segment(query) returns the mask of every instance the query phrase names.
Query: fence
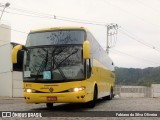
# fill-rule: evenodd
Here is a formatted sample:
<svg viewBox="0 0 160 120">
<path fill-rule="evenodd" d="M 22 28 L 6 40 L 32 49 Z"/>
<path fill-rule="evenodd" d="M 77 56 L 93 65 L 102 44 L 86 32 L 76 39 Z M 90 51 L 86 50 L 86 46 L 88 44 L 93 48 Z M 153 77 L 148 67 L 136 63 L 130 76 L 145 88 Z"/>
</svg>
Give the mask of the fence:
<svg viewBox="0 0 160 120">
<path fill-rule="evenodd" d="M 150 87 L 140 86 L 127 86 L 117 85 L 115 88 L 115 94 L 119 95 L 121 97 L 152 97 L 152 89 Z"/>
</svg>

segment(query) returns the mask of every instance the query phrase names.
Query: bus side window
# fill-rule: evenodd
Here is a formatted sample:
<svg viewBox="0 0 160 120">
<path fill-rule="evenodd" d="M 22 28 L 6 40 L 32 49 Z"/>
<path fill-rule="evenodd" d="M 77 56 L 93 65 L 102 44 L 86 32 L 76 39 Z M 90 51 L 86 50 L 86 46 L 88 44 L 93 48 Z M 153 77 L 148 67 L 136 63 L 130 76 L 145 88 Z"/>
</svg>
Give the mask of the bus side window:
<svg viewBox="0 0 160 120">
<path fill-rule="evenodd" d="M 91 75 L 91 61 L 92 60 L 88 59 L 86 61 L 86 67 L 87 73 L 87 77 L 88 79 Z"/>
</svg>

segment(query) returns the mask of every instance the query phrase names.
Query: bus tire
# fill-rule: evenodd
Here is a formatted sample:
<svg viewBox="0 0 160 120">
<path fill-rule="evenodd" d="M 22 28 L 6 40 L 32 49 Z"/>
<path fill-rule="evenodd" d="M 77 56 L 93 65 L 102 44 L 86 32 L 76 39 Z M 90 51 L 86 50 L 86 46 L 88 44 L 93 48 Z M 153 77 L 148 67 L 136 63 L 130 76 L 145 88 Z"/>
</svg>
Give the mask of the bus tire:
<svg viewBox="0 0 160 120">
<path fill-rule="evenodd" d="M 111 87 L 110 91 L 110 95 L 103 97 L 104 100 L 112 100 L 113 96 L 114 98 L 113 92 L 113 88 Z"/>
<path fill-rule="evenodd" d="M 53 108 L 53 103 L 46 103 L 47 108 L 49 109 Z"/>
<path fill-rule="evenodd" d="M 112 100 L 113 96 L 113 89 L 111 87 L 110 94 L 108 100 Z"/>
<path fill-rule="evenodd" d="M 96 104 L 98 96 L 98 91 L 97 86 L 95 86 L 94 91 L 93 100 L 86 103 L 87 107 L 90 108 L 94 108 Z"/>
</svg>

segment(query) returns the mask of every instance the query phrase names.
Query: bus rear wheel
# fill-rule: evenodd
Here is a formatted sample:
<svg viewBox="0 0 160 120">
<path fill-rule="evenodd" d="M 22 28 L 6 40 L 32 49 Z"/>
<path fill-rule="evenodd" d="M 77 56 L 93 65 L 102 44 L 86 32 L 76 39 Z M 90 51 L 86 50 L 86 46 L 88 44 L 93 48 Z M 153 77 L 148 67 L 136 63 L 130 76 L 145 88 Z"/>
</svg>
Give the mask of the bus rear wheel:
<svg viewBox="0 0 160 120">
<path fill-rule="evenodd" d="M 53 103 L 46 103 L 47 108 L 49 109 L 53 108 Z"/>
<path fill-rule="evenodd" d="M 108 97 L 108 100 L 112 100 L 113 96 L 113 89 L 111 89 L 110 94 Z"/>
<path fill-rule="evenodd" d="M 114 98 L 113 92 L 113 88 L 111 88 L 110 93 L 108 96 L 103 97 L 104 100 L 112 100 L 113 96 Z"/>
</svg>

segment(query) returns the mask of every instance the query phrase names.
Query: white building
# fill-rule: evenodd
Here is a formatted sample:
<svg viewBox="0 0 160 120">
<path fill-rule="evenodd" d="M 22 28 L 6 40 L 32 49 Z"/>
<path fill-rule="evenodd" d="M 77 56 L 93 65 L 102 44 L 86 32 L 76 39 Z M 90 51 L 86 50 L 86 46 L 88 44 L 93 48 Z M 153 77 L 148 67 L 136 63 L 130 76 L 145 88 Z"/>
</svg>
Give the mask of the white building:
<svg viewBox="0 0 160 120">
<path fill-rule="evenodd" d="M 7 25 L 1 24 L 0 25 L 0 97 L 23 97 L 23 85 L 22 76 L 22 72 L 14 71 L 13 72 L 12 55 L 12 49 L 14 45 L 10 43 L 11 39 L 11 27 Z"/>
</svg>

